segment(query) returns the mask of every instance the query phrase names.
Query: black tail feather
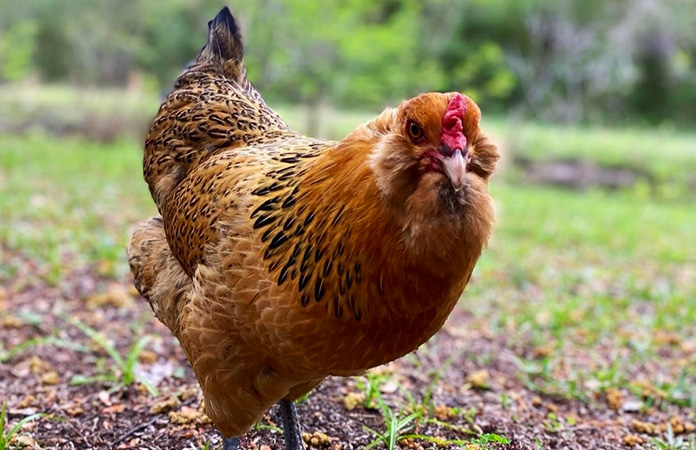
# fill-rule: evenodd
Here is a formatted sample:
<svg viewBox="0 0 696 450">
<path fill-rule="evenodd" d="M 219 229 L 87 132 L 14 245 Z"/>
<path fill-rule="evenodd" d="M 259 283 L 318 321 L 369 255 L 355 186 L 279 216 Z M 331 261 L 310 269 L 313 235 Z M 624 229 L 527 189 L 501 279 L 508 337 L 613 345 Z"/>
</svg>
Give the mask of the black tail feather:
<svg viewBox="0 0 696 450">
<path fill-rule="evenodd" d="M 224 63 L 231 60 L 241 63 L 243 56 L 243 45 L 240 30 L 235 20 L 228 7 L 224 7 L 220 11 L 214 18 L 208 22 L 208 41 L 199 54 L 198 61 L 205 60 L 218 63 Z"/>
</svg>

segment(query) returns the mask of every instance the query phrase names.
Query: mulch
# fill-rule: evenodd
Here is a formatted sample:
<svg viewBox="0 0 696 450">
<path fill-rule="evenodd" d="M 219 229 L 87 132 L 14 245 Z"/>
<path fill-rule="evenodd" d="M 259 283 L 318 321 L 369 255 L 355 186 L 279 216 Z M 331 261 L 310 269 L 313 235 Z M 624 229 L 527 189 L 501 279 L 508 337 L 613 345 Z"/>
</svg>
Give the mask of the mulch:
<svg viewBox="0 0 696 450">
<path fill-rule="evenodd" d="M 28 283 L 12 280 L 0 289 L 0 342 L 5 351 L 32 339 L 55 335 L 58 344 L 30 346 L 0 365 L 0 402 L 6 403 L 11 424 L 35 412 L 51 415 L 26 424 L 12 443 L 18 448 L 57 449 L 202 449 L 208 441 L 212 449 L 220 445 L 220 437 L 201 409 L 202 397 L 177 341 L 154 319 L 148 305 L 133 291 L 128 278 L 117 280 L 102 278 L 85 271 L 72 273 L 54 287 L 38 281 Z M 612 391 L 582 401 L 536 392 L 520 378 L 516 359 L 533 351 L 479 325 L 462 309 L 457 309 L 441 332 L 417 352 L 379 369 L 373 375 L 382 376 L 381 397 L 393 410 L 412 411 L 407 392 L 419 402 L 433 384 L 434 422 L 421 424 L 406 432 L 440 439 L 439 443 L 410 438 L 398 443 L 399 448 L 462 448 L 445 441 L 477 438 L 488 433 L 508 437 L 510 444 L 488 444 L 469 448 L 542 449 L 648 449 L 652 434 L 662 433 L 669 422 L 675 431 L 692 431 L 694 410 L 665 403 L 641 410 L 632 406 L 626 392 Z M 385 430 L 384 418 L 379 408 L 367 408 L 357 379 L 330 378 L 297 407 L 309 447 L 337 450 L 363 448 L 376 438 L 367 428 Z M 121 387 L 102 382 L 75 385 L 71 380 L 98 375 L 110 368 L 110 357 L 84 333 L 68 322 L 75 319 L 102 332 L 125 354 L 133 341 L 133 327 L 142 324 L 143 332 L 152 337 L 147 349 L 140 354 L 139 373 L 157 386 L 160 396 L 152 396 L 142 384 Z M 266 450 L 283 448 L 273 408 L 258 426 L 241 439 L 243 449 Z M 432 383 L 438 370 L 443 378 Z"/>
</svg>

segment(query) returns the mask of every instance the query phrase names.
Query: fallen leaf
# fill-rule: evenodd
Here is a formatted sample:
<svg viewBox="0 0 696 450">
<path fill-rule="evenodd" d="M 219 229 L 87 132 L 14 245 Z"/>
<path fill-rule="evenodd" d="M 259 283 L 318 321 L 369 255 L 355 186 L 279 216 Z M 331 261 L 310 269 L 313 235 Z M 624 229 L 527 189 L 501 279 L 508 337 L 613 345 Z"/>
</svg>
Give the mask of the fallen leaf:
<svg viewBox="0 0 696 450">
<path fill-rule="evenodd" d="M 115 414 L 120 413 L 124 411 L 126 406 L 125 404 L 116 404 L 118 405 L 114 405 L 103 408 L 101 411 L 102 414 Z"/>
<path fill-rule="evenodd" d="M 109 406 L 111 405 L 110 395 L 107 391 L 101 390 L 97 395 L 98 398 L 104 405 Z"/>
</svg>

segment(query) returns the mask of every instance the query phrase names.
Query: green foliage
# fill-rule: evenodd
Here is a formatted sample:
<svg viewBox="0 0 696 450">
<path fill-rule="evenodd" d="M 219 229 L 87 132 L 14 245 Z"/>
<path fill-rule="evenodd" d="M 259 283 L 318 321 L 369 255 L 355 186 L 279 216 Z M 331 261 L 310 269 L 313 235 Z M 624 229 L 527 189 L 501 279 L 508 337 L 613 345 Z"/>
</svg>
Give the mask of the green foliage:
<svg viewBox="0 0 696 450">
<path fill-rule="evenodd" d="M 0 80 L 5 81 L 18 81 L 28 76 L 31 72 L 33 68 L 32 59 L 34 51 L 37 28 L 35 21 L 29 20 L 15 23 L 8 27 L 4 32 L 0 31 Z"/>
<path fill-rule="evenodd" d="M 385 420 L 386 432 L 380 432 L 364 425 L 363 426 L 364 429 L 377 437 L 362 450 L 369 450 L 381 443 L 389 450 L 394 450 L 396 444 L 399 440 L 404 439 L 404 434 L 414 427 L 413 423 L 416 418 L 417 414 L 413 413 L 405 415 L 400 412 L 395 412 L 387 405 L 383 402 L 380 395 L 379 400 L 379 406 Z"/>
<path fill-rule="evenodd" d="M 39 346 L 48 345 L 60 347 L 76 351 L 80 351 L 83 352 L 87 350 L 84 346 L 55 336 L 45 336 L 25 340 L 8 350 L 3 350 L 0 342 L 0 363 L 4 363 L 10 360 L 17 355 L 31 348 Z"/>
<path fill-rule="evenodd" d="M 5 450 L 10 448 L 10 442 L 13 437 L 24 425 L 47 415 L 42 413 L 34 414 L 25 417 L 16 423 L 15 425 L 8 429 L 6 428 L 9 424 L 7 422 L 7 416 L 6 405 L 4 402 L 0 408 L 0 450 Z"/>
<path fill-rule="evenodd" d="M 675 436 L 674 432 L 670 424 L 668 426 L 665 439 L 659 438 L 652 438 L 650 442 L 655 450 L 696 450 L 696 437 L 692 434 L 687 437 L 683 436 Z"/>
<path fill-rule="evenodd" d="M 230 5 L 243 29 L 251 78 L 267 99 L 313 105 L 328 103 L 344 106 L 379 107 L 427 90 L 460 90 L 476 98 L 486 111 L 513 112 L 554 121 L 644 121 L 690 124 L 696 116 L 695 88 L 696 75 L 693 2 L 680 0 L 633 2 L 526 0 L 508 2 L 493 0 L 392 0 L 384 3 L 361 0 L 310 2 L 299 0 L 261 0 Z M 156 94 L 168 90 L 184 66 L 193 59 L 205 40 L 207 22 L 222 6 L 215 0 L 100 1 L 0 0 L 0 80 L 17 81 L 38 73 L 44 81 L 67 81 L 91 85 L 128 86 Z"/>
<path fill-rule="evenodd" d="M 77 320 L 66 318 L 69 323 L 77 328 L 93 340 L 92 341 L 105 351 L 111 359 L 112 367 L 97 376 L 88 377 L 81 375 L 76 375 L 71 379 L 70 384 L 77 385 L 98 382 L 107 382 L 114 383 L 118 386 L 129 386 L 135 382 L 143 384 L 151 395 L 155 396 L 159 395 L 157 389 L 145 378 L 137 374 L 136 369 L 139 355 L 145 348 L 150 338 L 146 335 L 134 339 L 125 355 L 121 355 L 117 348 L 102 334 L 93 328 Z M 134 330 L 134 335 L 138 335 L 142 329 L 141 326 Z"/>
<path fill-rule="evenodd" d="M 474 437 L 470 440 L 460 439 L 454 439 L 450 440 L 416 433 L 408 434 L 419 422 L 419 412 L 406 413 L 402 410 L 397 412 L 387 404 L 378 392 L 376 399 L 378 407 L 385 421 L 385 431 L 381 432 L 367 426 L 363 425 L 364 429 L 374 435 L 375 439 L 362 449 L 369 450 L 381 444 L 388 450 L 392 450 L 396 448 L 398 442 L 406 440 L 416 440 L 431 443 L 440 447 L 445 446 L 456 446 L 461 447 L 472 444 L 485 445 L 492 443 L 509 444 L 510 440 L 503 436 L 492 433 L 487 433 Z M 475 435 L 475 433 L 447 423 L 431 419 L 429 422 L 465 433 Z"/>
<path fill-rule="evenodd" d="M 438 385 L 442 377 L 448 369 L 463 353 L 463 348 L 455 352 L 443 362 L 443 364 L 436 369 L 431 370 L 429 374 L 431 380 L 427 388 L 420 401 L 417 401 L 413 394 L 401 386 L 399 386 L 400 390 L 407 399 L 411 409 L 416 415 L 417 423 L 422 423 L 431 419 L 434 413 L 435 406 L 433 396 Z"/>
<path fill-rule="evenodd" d="M 368 409 L 375 409 L 378 405 L 380 397 L 380 385 L 390 377 L 383 374 L 375 374 L 369 371 L 367 374 L 356 378 L 356 385 L 364 394 L 363 406 Z"/>
</svg>

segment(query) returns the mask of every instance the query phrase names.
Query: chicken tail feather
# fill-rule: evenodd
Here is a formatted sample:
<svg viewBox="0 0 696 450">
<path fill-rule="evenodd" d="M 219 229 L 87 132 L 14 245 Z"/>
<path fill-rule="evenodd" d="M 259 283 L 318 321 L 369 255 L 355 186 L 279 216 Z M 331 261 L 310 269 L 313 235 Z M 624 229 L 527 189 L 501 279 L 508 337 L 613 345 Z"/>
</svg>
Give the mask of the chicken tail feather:
<svg viewBox="0 0 696 450">
<path fill-rule="evenodd" d="M 233 16 L 228 8 L 224 7 L 217 15 L 214 19 L 208 22 L 208 39 L 206 45 L 203 47 L 196 60 L 196 64 L 207 63 L 211 63 L 219 67 L 229 77 L 239 82 L 246 78 L 246 74 L 243 66 L 243 44 L 239 28 Z"/>
<path fill-rule="evenodd" d="M 134 284 L 139 293 L 147 300 L 157 317 L 177 336 L 179 331 L 181 312 L 192 291 L 192 282 L 173 255 L 166 238 L 162 219 L 158 217 L 143 223 L 137 227 L 132 236 L 130 244 L 127 250 L 128 260 L 134 279 Z"/>
</svg>

